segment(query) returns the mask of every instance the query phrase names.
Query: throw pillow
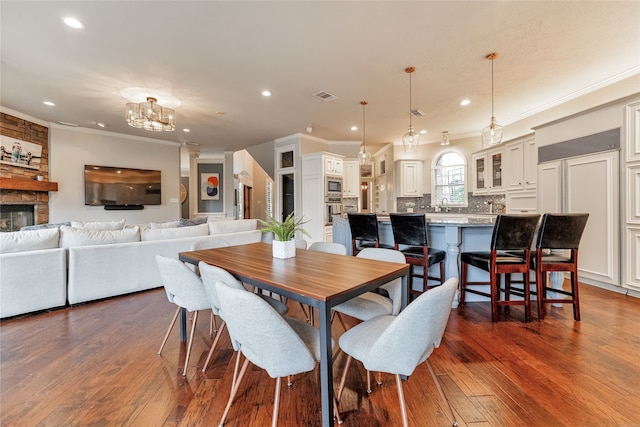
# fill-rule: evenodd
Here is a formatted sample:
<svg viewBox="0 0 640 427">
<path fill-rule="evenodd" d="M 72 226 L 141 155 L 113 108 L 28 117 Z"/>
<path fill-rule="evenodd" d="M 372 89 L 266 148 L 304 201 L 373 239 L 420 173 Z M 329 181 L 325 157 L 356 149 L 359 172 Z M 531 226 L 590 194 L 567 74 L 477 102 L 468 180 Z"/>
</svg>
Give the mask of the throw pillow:
<svg viewBox="0 0 640 427">
<path fill-rule="evenodd" d="M 94 230 L 123 230 L 125 226 L 125 219 L 117 221 L 93 221 L 89 222 L 75 221 L 71 221 L 71 227 L 78 228 Z"/>
<path fill-rule="evenodd" d="M 69 221 L 65 221 L 67 222 L 56 223 L 36 224 L 38 225 L 25 226 L 20 228 L 20 231 L 38 230 L 43 229 L 58 228 L 63 225 L 70 226 L 71 222 Z"/>
<path fill-rule="evenodd" d="M 178 227 L 183 227 L 194 226 L 204 224 L 207 222 L 207 217 L 202 217 L 198 218 L 188 219 L 180 218 L 178 221 Z"/>
<path fill-rule="evenodd" d="M 95 230 L 62 226 L 60 229 L 60 247 L 85 246 L 119 243 L 134 242 L 140 241 L 139 227 L 135 227 L 122 230 Z"/>
<path fill-rule="evenodd" d="M 141 231 L 141 241 L 160 240 L 166 240 L 180 238 L 203 236 L 207 236 L 209 232 L 207 224 L 195 225 L 197 226 L 171 228 L 153 229 L 148 228 Z"/>
<path fill-rule="evenodd" d="M 49 228 L 47 229 L 33 230 L 10 232 L 0 233 L 0 253 L 8 253 L 57 248 L 59 244 L 59 237 L 60 233 L 58 228 Z"/>
<path fill-rule="evenodd" d="M 180 221 L 176 220 L 175 221 L 159 222 L 152 222 L 149 224 L 149 228 L 153 229 L 168 228 L 175 228 L 179 226 L 179 222 Z"/>
</svg>

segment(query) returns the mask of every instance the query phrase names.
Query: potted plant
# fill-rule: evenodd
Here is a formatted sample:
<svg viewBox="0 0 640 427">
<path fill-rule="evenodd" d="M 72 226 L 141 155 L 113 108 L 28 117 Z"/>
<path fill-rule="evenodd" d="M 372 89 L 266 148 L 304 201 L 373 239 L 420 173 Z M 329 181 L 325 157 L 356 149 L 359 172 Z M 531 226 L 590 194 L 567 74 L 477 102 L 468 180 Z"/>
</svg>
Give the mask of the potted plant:
<svg viewBox="0 0 640 427">
<path fill-rule="evenodd" d="M 262 226 L 262 232 L 272 232 L 275 238 L 272 244 L 274 257 L 283 259 L 295 257 L 295 249 L 296 249 L 294 237 L 296 232 L 299 231 L 308 236 L 311 237 L 301 226 L 308 221 L 303 221 L 302 218 L 296 218 L 293 211 L 286 217 L 284 221 L 279 221 L 269 215 L 266 220 L 257 219 Z"/>
</svg>

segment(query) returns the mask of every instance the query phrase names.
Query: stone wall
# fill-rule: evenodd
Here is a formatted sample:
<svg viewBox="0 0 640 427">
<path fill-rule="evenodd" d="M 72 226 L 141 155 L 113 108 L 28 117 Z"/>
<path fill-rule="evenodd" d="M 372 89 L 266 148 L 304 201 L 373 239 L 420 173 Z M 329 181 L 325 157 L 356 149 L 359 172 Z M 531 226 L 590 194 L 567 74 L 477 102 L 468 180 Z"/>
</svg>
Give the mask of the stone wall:
<svg viewBox="0 0 640 427">
<path fill-rule="evenodd" d="M 34 179 L 36 175 L 43 175 L 45 181 L 49 181 L 49 150 L 48 143 L 49 131 L 48 127 L 4 113 L 0 113 L 0 135 L 40 145 L 43 149 L 39 171 L 7 164 L 0 163 L 0 177 L 5 178 Z M 49 222 L 49 192 L 10 190 L 0 189 L 0 204 L 25 205 L 34 205 L 35 223 L 40 224 Z"/>
</svg>

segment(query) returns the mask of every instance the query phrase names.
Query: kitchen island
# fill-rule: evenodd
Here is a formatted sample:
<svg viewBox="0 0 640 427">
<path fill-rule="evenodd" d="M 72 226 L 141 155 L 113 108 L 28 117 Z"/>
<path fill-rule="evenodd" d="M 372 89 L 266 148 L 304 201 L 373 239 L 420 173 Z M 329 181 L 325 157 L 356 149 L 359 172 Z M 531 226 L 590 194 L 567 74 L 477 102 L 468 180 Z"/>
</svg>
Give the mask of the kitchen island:
<svg viewBox="0 0 640 427">
<path fill-rule="evenodd" d="M 429 240 L 431 247 L 443 250 L 447 253 L 445 264 L 445 278 L 453 277 L 460 278 L 460 271 L 459 260 L 461 252 L 472 251 L 489 250 L 496 215 L 482 214 L 426 214 L 427 227 Z M 345 245 L 348 255 L 352 255 L 351 234 L 347 219 L 339 216 L 333 216 L 333 241 Z M 378 220 L 380 243 L 393 245 L 394 241 L 389 216 L 379 215 Z M 488 281 L 488 273 L 472 267 L 469 271 L 469 281 Z M 489 299 L 473 294 L 468 294 L 467 301 L 485 301 Z M 422 278 L 415 278 L 412 288 L 418 290 L 422 290 Z M 478 286 L 478 290 L 484 287 L 488 292 L 488 286 Z M 457 306 L 457 296 L 453 305 Z M 438 268 L 436 265 L 430 268 Z"/>
</svg>

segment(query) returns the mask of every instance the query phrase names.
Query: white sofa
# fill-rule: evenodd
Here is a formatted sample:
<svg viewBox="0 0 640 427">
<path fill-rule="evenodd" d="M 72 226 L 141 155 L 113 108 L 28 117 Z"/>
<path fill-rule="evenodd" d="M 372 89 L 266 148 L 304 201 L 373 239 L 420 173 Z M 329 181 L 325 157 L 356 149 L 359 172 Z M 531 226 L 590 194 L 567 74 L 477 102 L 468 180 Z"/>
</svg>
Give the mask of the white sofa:
<svg viewBox="0 0 640 427">
<path fill-rule="evenodd" d="M 0 234 L 0 318 L 63 306 L 67 303 L 74 304 L 155 288 L 162 286 L 155 259 L 156 254 L 177 258 L 179 252 L 189 251 L 194 243 L 219 238 L 232 245 L 259 242 L 262 234 L 255 220 L 224 220 L 191 227 L 171 228 L 146 228 L 140 231 L 138 227 L 129 227 L 123 230 L 94 230 L 63 226 L 53 229 Z"/>
</svg>

